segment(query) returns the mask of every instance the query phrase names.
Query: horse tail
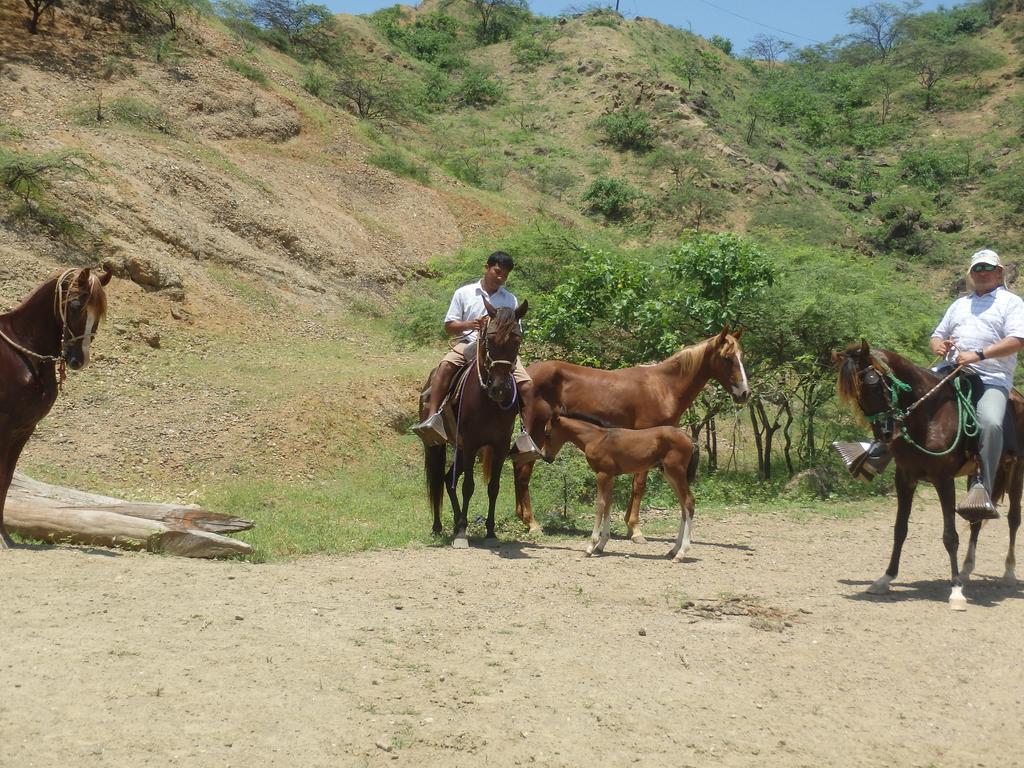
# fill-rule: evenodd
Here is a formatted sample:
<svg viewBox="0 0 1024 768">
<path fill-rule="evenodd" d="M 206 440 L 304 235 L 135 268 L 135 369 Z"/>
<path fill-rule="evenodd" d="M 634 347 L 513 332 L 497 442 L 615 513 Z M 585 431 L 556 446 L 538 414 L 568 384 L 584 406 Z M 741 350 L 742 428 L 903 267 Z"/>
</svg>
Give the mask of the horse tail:
<svg viewBox="0 0 1024 768">
<path fill-rule="evenodd" d="M 435 518 L 439 515 L 442 501 L 442 493 L 444 489 L 444 484 L 446 453 L 446 445 L 442 444 L 425 448 L 425 457 L 424 464 L 428 495 L 428 500 Z"/>
<path fill-rule="evenodd" d="M 482 466 L 482 474 L 484 486 L 485 485 L 489 484 L 491 479 L 491 462 L 493 451 L 493 447 L 489 446 L 484 446 L 481 450 L 479 455 Z"/>
<path fill-rule="evenodd" d="M 698 469 L 700 454 L 700 446 L 693 442 L 693 450 L 686 472 L 687 482 L 692 485 L 696 478 Z"/>
</svg>

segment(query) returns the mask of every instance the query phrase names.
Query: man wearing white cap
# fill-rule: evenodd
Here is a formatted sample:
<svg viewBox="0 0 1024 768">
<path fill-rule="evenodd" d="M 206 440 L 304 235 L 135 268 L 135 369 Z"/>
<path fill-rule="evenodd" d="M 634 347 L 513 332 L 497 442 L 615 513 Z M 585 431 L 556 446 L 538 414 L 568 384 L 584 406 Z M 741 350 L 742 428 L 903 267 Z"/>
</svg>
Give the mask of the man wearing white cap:
<svg viewBox="0 0 1024 768">
<path fill-rule="evenodd" d="M 1003 267 L 996 251 L 985 249 L 973 254 L 967 278 L 968 287 L 973 292 L 953 302 L 932 334 L 930 345 L 932 353 L 944 356 L 949 363 L 968 366 L 980 379 L 983 389 L 977 408 L 981 478 L 971 477 L 967 499 L 958 509 L 972 520 L 998 517 L 991 499 L 991 492 L 1003 445 L 1002 428 L 1018 352 L 1024 347 L 1024 300 L 1005 288 Z"/>
</svg>

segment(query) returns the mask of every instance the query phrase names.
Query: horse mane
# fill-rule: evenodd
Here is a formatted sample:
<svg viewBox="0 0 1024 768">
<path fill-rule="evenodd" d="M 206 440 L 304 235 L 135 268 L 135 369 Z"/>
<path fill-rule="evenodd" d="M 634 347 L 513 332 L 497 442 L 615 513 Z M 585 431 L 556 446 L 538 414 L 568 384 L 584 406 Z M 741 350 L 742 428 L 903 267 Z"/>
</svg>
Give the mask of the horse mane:
<svg viewBox="0 0 1024 768">
<path fill-rule="evenodd" d="M 515 317 L 515 310 L 507 307 L 501 307 L 497 309 L 496 316 L 489 321 L 494 324 L 494 328 L 489 332 L 495 336 L 494 341 L 498 344 L 505 344 L 513 334 L 519 334 L 519 330 L 518 323 Z"/>
<path fill-rule="evenodd" d="M 95 311 L 97 320 L 101 320 L 106 316 L 107 308 L 107 301 L 105 292 L 98 276 L 93 269 L 89 275 L 88 283 L 89 289 L 89 297 L 87 307 Z M 83 269 L 73 270 L 69 279 L 69 300 L 77 298 L 82 292 L 79 285 L 79 278 Z"/>
<path fill-rule="evenodd" d="M 894 374 L 911 386 L 930 387 L 940 379 L 934 373 L 889 350 L 878 348 L 870 350 L 869 363 L 880 375 Z M 861 343 L 853 343 L 843 352 L 843 360 L 839 368 L 837 391 L 840 401 L 849 406 L 860 416 L 860 410 L 858 403 L 861 382 L 859 374 Z"/>
<path fill-rule="evenodd" d="M 701 366 L 708 347 L 716 342 L 720 334 L 716 335 L 692 345 L 683 347 L 665 362 L 672 361 L 679 365 L 681 376 L 696 372 Z M 738 342 L 734 336 L 726 334 L 722 346 L 725 353 L 735 353 Z"/>
</svg>

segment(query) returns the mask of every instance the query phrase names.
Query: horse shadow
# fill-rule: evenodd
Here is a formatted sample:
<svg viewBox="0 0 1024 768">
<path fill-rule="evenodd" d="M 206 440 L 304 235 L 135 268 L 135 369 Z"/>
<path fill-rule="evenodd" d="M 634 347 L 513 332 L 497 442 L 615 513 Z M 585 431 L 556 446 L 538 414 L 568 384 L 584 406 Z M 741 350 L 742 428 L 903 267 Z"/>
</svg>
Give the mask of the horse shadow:
<svg viewBox="0 0 1024 768">
<path fill-rule="evenodd" d="M 838 583 L 853 587 L 864 587 L 861 591 L 843 595 L 845 599 L 857 602 L 880 603 L 897 603 L 921 601 L 932 602 L 944 602 L 949 598 L 950 585 L 948 580 L 940 579 L 922 580 L 911 582 L 894 581 L 890 592 L 880 595 L 870 594 L 865 590 L 874 582 L 865 580 L 839 579 Z M 991 608 L 998 606 L 1007 600 L 1024 599 L 1024 584 L 1008 585 L 1002 578 L 975 573 L 964 587 L 968 603 L 972 606 Z"/>
</svg>

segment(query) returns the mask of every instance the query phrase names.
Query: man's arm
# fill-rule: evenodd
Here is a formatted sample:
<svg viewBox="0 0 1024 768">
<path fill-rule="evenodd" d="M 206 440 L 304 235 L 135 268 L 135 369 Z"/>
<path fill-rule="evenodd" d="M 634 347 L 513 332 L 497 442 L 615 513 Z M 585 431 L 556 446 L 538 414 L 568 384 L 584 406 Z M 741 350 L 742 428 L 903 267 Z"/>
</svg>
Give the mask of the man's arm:
<svg viewBox="0 0 1024 768">
<path fill-rule="evenodd" d="M 452 336 L 460 336 L 466 332 L 472 330 L 481 330 L 484 316 L 470 320 L 453 320 L 445 322 L 444 327 L 446 332 Z"/>
<path fill-rule="evenodd" d="M 976 363 L 983 359 L 1006 357 L 1024 349 L 1024 338 L 1009 336 L 978 351 L 962 351 L 957 359 L 957 364 L 971 364 Z"/>
</svg>

